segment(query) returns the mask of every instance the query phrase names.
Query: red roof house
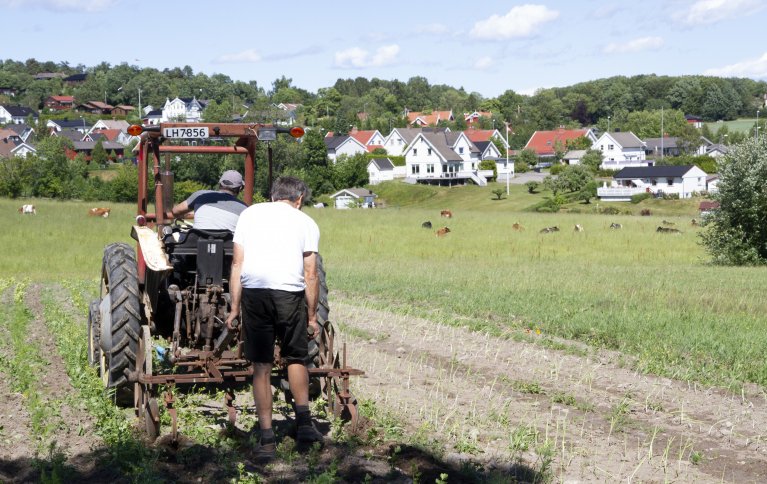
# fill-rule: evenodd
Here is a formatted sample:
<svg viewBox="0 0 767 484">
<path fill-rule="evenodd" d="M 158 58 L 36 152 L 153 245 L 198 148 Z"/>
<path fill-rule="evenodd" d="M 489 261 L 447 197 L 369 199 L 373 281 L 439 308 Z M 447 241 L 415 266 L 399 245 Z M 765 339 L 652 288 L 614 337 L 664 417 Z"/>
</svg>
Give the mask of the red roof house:
<svg viewBox="0 0 767 484">
<path fill-rule="evenodd" d="M 560 127 L 559 129 L 547 131 L 535 131 L 523 149 L 533 149 L 539 157 L 554 156 L 558 145 L 560 149 L 566 151 L 566 147 L 567 141 L 574 140 L 582 136 L 588 138 L 592 143 L 596 141 L 596 136 L 591 129 L 587 128 L 579 129 L 567 129 Z"/>
<path fill-rule="evenodd" d="M 407 115 L 409 125 L 418 126 L 436 126 L 441 121 L 454 121 L 452 110 L 448 111 L 434 111 L 429 114 L 426 114 L 422 112 L 408 112 Z"/>
<path fill-rule="evenodd" d="M 52 111 L 56 111 L 67 110 L 74 108 L 74 96 L 64 96 L 60 95 L 58 96 L 49 96 L 44 102 L 44 107 Z"/>
</svg>

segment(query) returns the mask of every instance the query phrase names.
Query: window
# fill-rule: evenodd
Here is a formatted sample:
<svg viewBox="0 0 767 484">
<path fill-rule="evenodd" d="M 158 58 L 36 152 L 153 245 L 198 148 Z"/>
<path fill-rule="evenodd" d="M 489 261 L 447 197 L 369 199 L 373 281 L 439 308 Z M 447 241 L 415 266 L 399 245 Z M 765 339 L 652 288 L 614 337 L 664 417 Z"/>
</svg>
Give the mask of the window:
<svg viewBox="0 0 767 484">
<path fill-rule="evenodd" d="M 459 147 L 459 154 L 463 154 L 464 152 L 464 147 Z"/>
<path fill-rule="evenodd" d="M 668 186 L 672 186 L 673 184 L 673 178 L 668 178 L 667 180 L 667 184 Z"/>
<path fill-rule="evenodd" d="M 400 145 L 404 144 L 403 143 L 403 140 L 401 139 L 398 140 L 399 144 Z"/>
<path fill-rule="evenodd" d="M 420 165 L 416 164 L 413 164 L 411 168 L 411 173 L 414 174 L 419 174 L 420 172 Z"/>
<path fill-rule="evenodd" d="M 432 149 L 430 148 L 428 148 L 427 153 L 429 155 L 433 154 L 432 153 Z"/>
<path fill-rule="evenodd" d="M 614 150 L 614 145 L 610 144 L 608 146 L 608 150 Z"/>
<path fill-rule="evenodd" d="M 418 155 L 417 149 L 415 147 L 413 150 L 413 155 L 416 156 Z"/>
<path fill-rule="evenodd" d="M 657 186 L 657 181 L 656 179 L 652 179 L 651 184 L 653 186 Z"/>
<path fill-rule="evenodd" d="M 434 164 L 427 164 L 426 167 L 426 172 L 429 173 L 434 173 Z"/>
</svg>

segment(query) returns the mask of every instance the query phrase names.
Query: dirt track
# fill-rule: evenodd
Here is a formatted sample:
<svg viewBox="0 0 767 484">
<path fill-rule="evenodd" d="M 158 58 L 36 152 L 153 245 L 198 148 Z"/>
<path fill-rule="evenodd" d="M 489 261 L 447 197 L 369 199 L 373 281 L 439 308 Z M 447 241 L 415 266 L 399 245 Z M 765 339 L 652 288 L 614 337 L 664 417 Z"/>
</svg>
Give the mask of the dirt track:
<svg viewBox="0 0 767 484">
<path fill-rule="evenodd" d="M 367 372 L 367 376 L 353 380 L 353 390 L 360 399 L 373 400 L 376 407 L 397 416 L 404 435 L 400 442 L 383 439 L 378 446 L 349 450 L 345 446 L 328 445 L 320 458 L 321 466 L 336 460 L 340 482 L 357 482 L 369 475 L 377 482 L 409 482 L 416 467 L 425 481 L 446 471 L 455 483 L 468 464 L 483 473 L 527 480 L 550 476 L 554 481 L 609 482 L 624 480 L 640 482 L 763 482 L 767 477 L 767 452 L 763 432 L 767 425 L 767 398 L 755 387 L 736 395 L 668 379 L 638 374 L 625 367 L 621 354 L 588 351 L 571 342 L 562 342 L 570 351 L 548 349 L 542 342 L 546 335 L 518 333 L 519 338 L 498 338 L 376 309 L 337 295 L 331 300 L 333 320 L 348 326 L 349 364 Z M 94 421 L 78 402 L 42 313 L 41 286 L 31 285 L 25 302 L 34 315 L 29 339 L 42 348 L 47 366 L 36 387 L 54 405 L 61 405 L 57 442 L 81 482 L 99 482 L 110 470 L 98 467 L 104 449 L 93 431 Z M 0 437 L 0 480 L 22 482 L 36 479 L 40 472 L 34 468 L 35 441 L 21 395 L 12 392 L 7 382 L 0 378 L 0 413 L 4 422 Z M 193 481 L 198 475 L 217 476 L 223 470 L 215 460 L 191 467 L 161 448 L 160 474 L 179 476 L 182 481 Z M 265 472 L 270 480 L 287 481 L 311 475 L 301 458 L 298 463 L 276 465 Z M 427 447 L 436 438 L 435 455 L 407 446 L 416 439 Z M 265 471 L 245 458 L 246 467 L 256 472 Z M 210 402 L 210 407 L 222 411 L 221 402 Z M 242 395 L 237 401 L 247 407 L 248 397 Z M 327 422 L 320 427 L 329 432 Z"/>
<path fill-rule="evenodd" d="M 349 337 L 351 363 L 368 371 L 368 376 L 354 383 L 358 393 L 394 410 L 416 428 L 427 422 L 434 433 L 449 437 L 455 449 L 476 447 L 475 452 L 450 455 L 451 460 L 475 459 L 490 467 L 502 468 L 517 456 L 537 470 L 544 461 L 536 450 L 548 439 L 553 449 L 552 470 L 556 481 L 595 481 L 764 482 L 767 477 L 767 444 L 764 433 L 767 426 L 767 399 L 757 388 L 736 395 L 668 379 L 638 374 L 622 367 L 620 355 L 603 352 L 586 357 L 544 348 L 539 344 L 491 337 L 423 320 L 336 301 L 333 306 L 334 319 L 374 335 L 372 340 Z M 530 444 L 527 451 L 514 453 L 509 443 L 524 441 L 525 434 Z M 531 340 L 543 337 L 530 333 Z"/>
</svg>

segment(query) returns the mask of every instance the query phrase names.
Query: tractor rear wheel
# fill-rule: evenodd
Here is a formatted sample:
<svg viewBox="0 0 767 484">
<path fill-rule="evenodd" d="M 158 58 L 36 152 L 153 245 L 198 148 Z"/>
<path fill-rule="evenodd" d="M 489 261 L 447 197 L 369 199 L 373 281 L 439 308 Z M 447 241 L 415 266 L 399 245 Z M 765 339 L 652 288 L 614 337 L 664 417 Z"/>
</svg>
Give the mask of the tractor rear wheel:
<svg viewBox="0 0 767 484">
<path fill-rule="evenodd" d="M 141 327 L 141 311 L 136 259 L 134 249 L 125 243 L 114 243 L 105 248 L 102 267 L 102 279 L 101 292 L 102 298 L 109 296 L 110 300 L 109 316 L 110 314 L 109 335 L 101 335 L 100 342 L 101 350 L 100 368 L 102 379 L 107 389 L 113 389 L 115 393 L 115 400 L 119 405 L 128 406 L 133 405 L 133 387 L 128 380 L 127 373 L 135 371 L 136 354 L 138 350 Z"/>
<path fill-rule="evenodd" d="M 100 300 L 97 299 L 91 302 L 89 306 L 88 321 L 87 332 L 88 330 L 88 343 L 87 350 L 88 362 L 93 366 L 98 366 L 101 356 L 101 350 L 99 345 L 100 323 Z"/>
</svg>

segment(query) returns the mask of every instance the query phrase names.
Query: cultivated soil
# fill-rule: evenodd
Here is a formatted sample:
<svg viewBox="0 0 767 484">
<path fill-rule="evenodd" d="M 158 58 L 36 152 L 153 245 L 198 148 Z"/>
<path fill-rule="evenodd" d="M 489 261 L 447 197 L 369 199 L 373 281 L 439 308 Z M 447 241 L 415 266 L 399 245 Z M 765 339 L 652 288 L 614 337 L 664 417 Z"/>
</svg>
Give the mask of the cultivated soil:
<svg viewBox="0 0 767 484">
<path fill-rule="evenodd" d="M 297 458 L 264 466 L 250 458 L 248 436 L 252 426 L 252 399 L 245 388 L 237 395 L 237 408 L 247 417 L 238 422 L 239 445 L 234 449 L 217 449 L 181 438 L 181 446 L 170 445 L 165 437 L 150 445 L 158 450 L 156 467 L 159 478 L 179 482 L 220 482 L 235 478 L 222 462 L 234 455 L 250 471 L 274 483 L 306 480 L 335 462 L 337 482 L 431 482 L 447 473 L 449 483 L 470 481 L 637 482 L 764 482 L 767 478 L 767 445 L 764 434 L 767 423 L 767 399 L 761 390 L 751 386 L 735 393 L 633 372 L 628 358 L 520 329 L 498 338 L 380 309 L 341 295 L 331 295 L 331 319 L 348 329 L 339 339 L 347 342 L 348 364 L 367 373 L 352 380 L 352 390 L 360 401 L 371 401 L 387 423 L 363 421 L 355 434 L 364 444 L 328 441 L 318 456 L 298 447 Z M 63 402 L 56 444 L 66 457 L 70 480 L 83 482 L 126 481 L 105 464 L 105 449 L 94 431 L 95 420 L 86 412 L 70 382 L 43 318 L 41 301 L 43 286 L 29 285 L 26 302 L 34 314 L 29 338 L 44 349 L 46 366 L 36 388 L 50 400 Z M 0 378 L 0 482 L 33 482 L 40 479 L 39 465 L 35 467 L 35 444 L 22 396 L 12 391 L 5 378 Z M 275 428 L 284 441 L 292 432 L 292 419 L 277 415 Z M 212 399 L 201 410 L 225 416 L 221 402 Z M 62 287 L 54 287 L 67 311 L 78 315 Z M 321 419 L 319 429 L 330 435 L 330 423 Z M 215 418 L 210 425 L 220 425 L 224 418 Z"/>
</svg>

